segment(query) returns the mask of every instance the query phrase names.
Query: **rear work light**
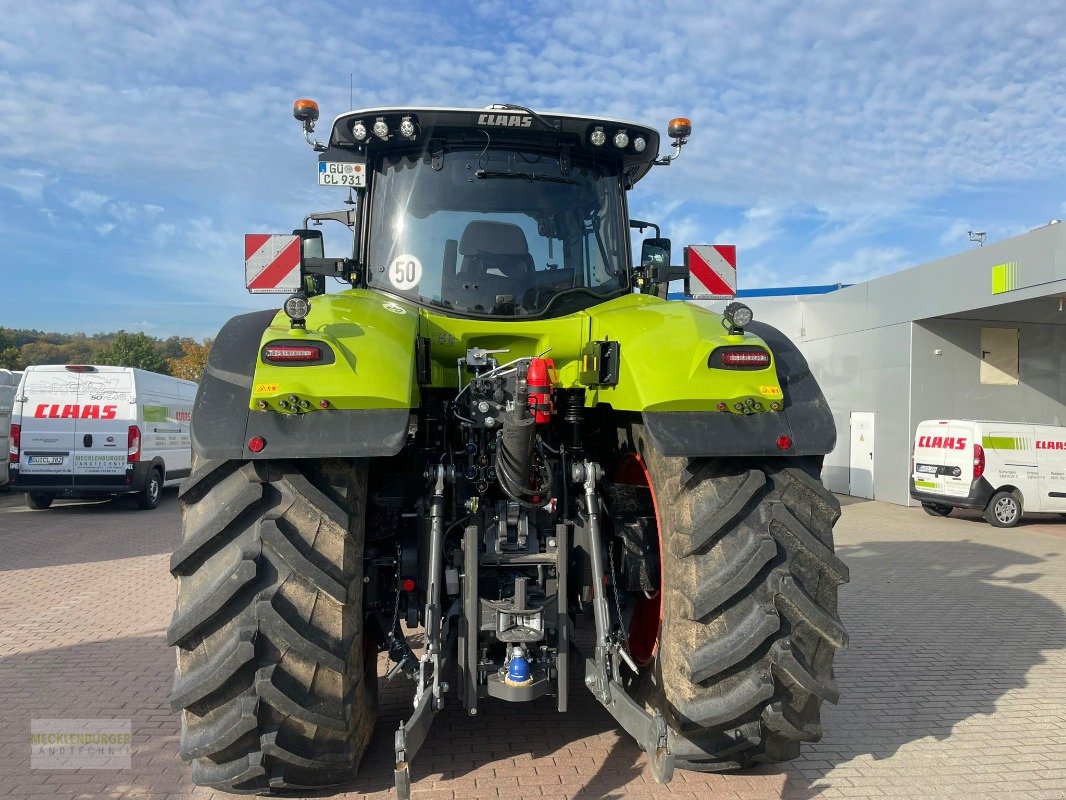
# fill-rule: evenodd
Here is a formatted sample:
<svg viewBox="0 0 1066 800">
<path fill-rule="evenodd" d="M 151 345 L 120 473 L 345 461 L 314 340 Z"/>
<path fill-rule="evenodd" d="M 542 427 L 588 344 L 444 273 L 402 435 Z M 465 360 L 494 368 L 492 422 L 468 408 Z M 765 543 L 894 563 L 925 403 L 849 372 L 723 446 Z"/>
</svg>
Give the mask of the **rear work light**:
<svg viewBox="0 0 1066 800">
<path fill-rule="evenodd" d="M 768 367 L 770 363 L 770 356 L 767 351 L 758 349 L 742 350 L 725 349 L 720 352 L 721 365 L 725 367 Z"/>
<path fill-rule="evenodd" d="M 982 477 L 985 469 L 985 454 L 982 446 L 978 444 L 974 444 L 973 463 L 973 479 L 976 480 Z"/>
<path fill-rule="evenodd" d="M 322 349 L 316 346 L 276 345 L 267 345 L 264 350 L 264 358 L 269 361 L 292 362 L 316 362 L 322 359 Z"/>
<path fill-rule="evenodd" d="M 140 461 L 141 445 L 141 433 L 139 427 L 131 424 L 128 428 L 128 446 L 127 463 L 136 463 Z"/>
<path fill-rule="evenodd" d="M 10 426 L 9 445 L 9 463 L 14 464 L 18 464 L 20 456 L 21 432 L 21 424 L 12 423 Z"/>
</svg>

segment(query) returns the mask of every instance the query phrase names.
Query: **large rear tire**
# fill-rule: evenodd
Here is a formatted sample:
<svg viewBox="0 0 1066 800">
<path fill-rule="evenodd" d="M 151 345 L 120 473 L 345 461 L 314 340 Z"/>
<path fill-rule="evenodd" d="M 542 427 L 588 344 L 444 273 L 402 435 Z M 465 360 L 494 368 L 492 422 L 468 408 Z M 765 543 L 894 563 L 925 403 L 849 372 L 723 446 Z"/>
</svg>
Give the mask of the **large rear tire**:
<svg viewBox="0 0 1066 800">
<path fill-rule="evenodd" d="M 375 662 L 364 643 L 362 609 L 363 536 L 367 462 L 338 459 L 315 461 L 194 461 L 192 473 L 180 489 L 184 537 L 170 564 L 178 583 L 177 605 L 167 640 L 177 647 L 177 666 L 171 704 L 182 712 L 180 754 L 192 763 L 193 782 L 233 792 L 265 793 L 273 789 L 316 789 L 351 784 L 371 734 L 376 716 Z"/>
<path fill-rule="evenodd" d="M 847 636 L 837 615 L 837 587 L 848 580 L 848 570 L 834 553 L 832 528 L 840 513 L 838 501 L 819 481 L 820 458 L 742 459 L 689 459 L 661 457 L 647 447 L 642 454 L 655 496 L 661 537 L 663 586 L 660 633 L 654 666 L 642 687 L 648 704 L 662 708 L 674 733 L 671 746 L 680 769 L 718 771 L 796 758 L 802 742 L 820 739 L 820 705 L 838 700 L 833 668 L 835 650 L 847 645 Z"/>
</svg>

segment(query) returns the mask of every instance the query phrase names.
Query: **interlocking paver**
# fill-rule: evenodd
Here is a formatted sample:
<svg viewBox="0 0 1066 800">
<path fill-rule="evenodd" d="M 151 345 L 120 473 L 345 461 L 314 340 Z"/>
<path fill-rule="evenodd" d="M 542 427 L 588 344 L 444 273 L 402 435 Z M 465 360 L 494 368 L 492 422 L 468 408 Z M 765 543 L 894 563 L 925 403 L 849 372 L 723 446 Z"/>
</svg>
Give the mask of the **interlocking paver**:
<svg viewBox="0 0 1066 800">
<path fill-rule="evenodd" d="M 1008 531 L 991 528 L 970 513 L 936 520 L 916 509 L 848 500 L 837 533 L 838 549 L 851 568 L 852 581 L 841 593 L 841 613 L 851 634 L 851 646 L 837 661 L 842 703 L 823 711 L 824 738 L 793 763 L 729 775 L 681 773 L 669 787 L 656 785 L 646 770 L 646 759 L 577 681 L 573 682 L 570 715 L 557 715 L 550 700 L 519 707 L 486 700 L 477 719 L 469 719 L 452 703 L 441 715 L 414 768 L 414 796 L 420 800 L 482 798 L 714 798 L 718 800 L 765 798 L 1066 798 L 1066 525 L 1042 520 Z M 47 512 L 24 512 L 17 498 L 0 499 L 0 797 L 126 798 L 224 800 L 226 794 L 192 786 L 176 752 L 180 724 L 166 703 L 174 657 L 163 641 L 175 597 L 166 562 L 178 536 L 177 502 L 171 493 L 157 512 L 135 512 L 127 499 L 103 504 L 58 504 Z M 28 737 L 31 718 L 95 717 L 131 719 L 134 745 L 131 770 L 74 772 L 30 769 Z M 391 732 L 410 708 L 410 685 L 381 685 L 381 715 L 359 784 L 344 800 L 391 798 Z"/>
</svg>

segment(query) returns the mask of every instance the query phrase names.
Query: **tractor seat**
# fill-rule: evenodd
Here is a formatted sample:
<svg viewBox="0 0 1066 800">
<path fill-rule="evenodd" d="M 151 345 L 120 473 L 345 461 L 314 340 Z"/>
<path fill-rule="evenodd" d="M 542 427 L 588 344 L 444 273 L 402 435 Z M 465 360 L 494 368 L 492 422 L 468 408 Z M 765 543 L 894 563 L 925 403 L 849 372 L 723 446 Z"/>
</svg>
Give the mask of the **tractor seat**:
<svg viewBox="0 0 1066 800">
<path fill-rule="evenodd" d="M 466 226 L 458 245 L 458 252 L 463 257 L 458 277 L 475 280 L 491 277 L 509 279 L 514 285 L 524 285 L 534 266 L 525 235 L 521 227 L 515 224 L 489 221 L 473 221 Z"/>
<path fill-rule="evenodd" d="M 497 299 L 507 295 L 520 301 L 535 271 L 533 260 L 522 228 L 516 224 L 477 220 L 467 224 L 458 244 L 458 252 L 462 257 L 461 265 L 454 278 L 454 284 L 449 294 L 459 305 L 488 312 L 498 305 Z"/>
</svg>

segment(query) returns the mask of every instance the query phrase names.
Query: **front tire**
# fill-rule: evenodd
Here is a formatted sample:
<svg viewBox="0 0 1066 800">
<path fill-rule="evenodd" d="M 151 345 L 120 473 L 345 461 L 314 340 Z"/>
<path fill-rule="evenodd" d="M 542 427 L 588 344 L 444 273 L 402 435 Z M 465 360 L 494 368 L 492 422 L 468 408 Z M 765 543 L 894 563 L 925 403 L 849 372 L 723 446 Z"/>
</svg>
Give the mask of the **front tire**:
<svg viewBox="0 0 1066 800">
<path fill-rule="evenodd" d="M 46 494 L 34 493 L 27 493 L 25 496 L 25 501 L 28 508 L 34 510 L 44 510 L 49 508 L 52 504 L 55 498 L 54 496 Z"/>
<path fill-rule="evenodd" d="M 1002 528 L 1011 528 L 1016 526 L 1022 517 L 1022 503 L 1020 497 L 1014 493 L 1005 491 L 999 491 L 994 494 L 985 509 L 984 516 L 987 522 L 995 527 Z"/>
<path fill-rule="evenodd" d="M 205 461 L 197 458 L 180 494 L 183 516 L 183 541 L 170 563 L 178 582 L 177 608 L 168 633 L 168 643 L 177 646 L 177 668 L 170 703 L 182 712 L 180 755 L 192 762 L 192 782 L 232 792 L 266 793 L 275 789 L 317 790 L 352 783 L 376 718 L 376 661 L 364 642 L 362 610 L 363 541 L 367 462 L 341 459 L 314 461 Z"/>
<path fill-rule="evenodd" d="M 644 456 L 658 507 L 663 563 L 663 597 L 660 639 L 647 703 L 661 707 L 674 733 L 671 746 L 680 768 L 701 771 L 719 771 L 796 758 L 802 741 L 817 741 L 821 735 L 819 712 L 822 701 L 837 702 L 838 694 L 833 672 L 834 650 L 847 646 L 847 635 L 837 615 L 837 587 L 848 580 L 848 569 L 834 554 L 832 528 L 839 515 L 839 501 L 819 483 L 817 460 L 797 458 L 739 459 L 671 459 L 647 451 Z"/>
<path fill-rule="evenodd" d="M 926 513 L 932 516 L 945 517 L 951 514 L 953 506 L 935 503 L 923 502 L 922 506 Z"/>
</svg>

